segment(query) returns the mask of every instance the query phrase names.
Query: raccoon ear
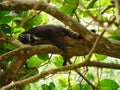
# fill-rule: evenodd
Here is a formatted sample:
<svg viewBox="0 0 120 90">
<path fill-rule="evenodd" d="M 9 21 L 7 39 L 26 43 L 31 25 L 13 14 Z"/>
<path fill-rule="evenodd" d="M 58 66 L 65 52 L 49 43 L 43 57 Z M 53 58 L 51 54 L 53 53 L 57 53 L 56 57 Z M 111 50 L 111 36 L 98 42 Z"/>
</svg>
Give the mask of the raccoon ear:
<svg viewBox="0 0 120 90">
<path fill-rule="evenodd" d="M 20 38 L 24 38 L 25 36 L 26 35 L 22 34 L 18 37 Z"/>
</svg>

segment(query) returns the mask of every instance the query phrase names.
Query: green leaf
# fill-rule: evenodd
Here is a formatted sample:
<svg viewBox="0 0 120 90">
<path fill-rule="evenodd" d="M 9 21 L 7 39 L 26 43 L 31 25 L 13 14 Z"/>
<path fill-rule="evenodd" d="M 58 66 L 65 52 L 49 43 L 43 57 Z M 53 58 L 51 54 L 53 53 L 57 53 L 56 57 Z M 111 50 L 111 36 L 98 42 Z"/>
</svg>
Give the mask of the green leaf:
<svg viewBox="0 0 120 90">
<path fill-rule="evenodd" d="M 18 37 L 21 33 L 25 31 L 26 30 L 21 27 L 16 27 L 18 28 L 13 28 L 12 32 L 13 32 L 12 36 L 16 38 L 18 38 Z"/>
<path fill-rule="evenodd" d="M 95 54 L 100 61 L 106 59 L 108 57 L 106 55 L 96 54 Z"/>
<path fill-rule="evenodd" d="M 80 86 L 80 90 L 92 90 L 89 84 L 83 84 Z"/>
<path fill-rule="evenodd" d="M 9 23 L 12 19 L 12 17 L 10 16 L 5 16 L 0 19 L 0 24 L 5 24 Z"/>
<path fill-rule="evenodd" d="M 1 24 L 0 27 L 5 34 L 9 33 L 10 35 L 11 31 L 11 27 L 7 24 Z"/>
<path fill-rule="evenodd" d="M 10 13 L 10 11 L 0 11 L 0 18 Z"/>
<path fill-rule="evenodd" d="M 35 55 L 36 56 L 32 56 L 27 62 L 28 67 L 39 67 L 43 61 L 40 59 Z"/>
<path fill-rule="evenodd" d="M 37 86 L 35 83 L 33 83 L 31 84 L 30 82 L 30 89 L 28 90 L 39 90 L 38 84 Z"/>
<path fill-rule="evenodd" d="M 61 76 L 62 77 L 59 77 L 58 81 L 61 86 L 62 87 L 66 87 L 67 85 L 67 81 L 65 77 Z"/>
<path fill-rule="evenodd" d="M 81 90 L 80 87 L 80 85 L 78 84 L 74 84 L 76 85 L 72 85 L 72 90 Z"/>
<path fill-rule="evenodd" d="M 91 0 L 88 5 L 87 8 L 87 9 L 92 8 L 93 8 L 95 3 L 97 3 L 95 2 L 99 0 Z"/>
<path fill-rule="evenodd" d="M 112 35 L 110 36 L 109 37 L 109 38 L 116 39 L 116 40 L 120 40 L 120 35 Z"/>
<path fill-rule="evenodd" d="M 20 79 L 26 77 L 24 76 L 30 77 L 39 73 L 38 69 L 34 68 L 31 68 L 27 67 L 29 68 L 23 67 L 22 70 L 22 72 L 17 74 L 17 79 Z"/>
<path fill-rule="evenodd" d="M 49 87 L 52 89 L 50 90 L 55 90 L 55 86 L 54 82 L 50 82 Z"/>
<path fill-rule="evenodd" d="M 40 24 L 42 21 L 42 17 L 39 16 L 41 15 L 36 15 L 31 21 L 36 27 L 36 25 L 40 25 Z"/>
<path fill-rule="evenodd" d="M 42 84 L 44 85 L 41 85 L 42 90 L 49 90 L 49 86 L 46 84 Z"/>
<path fill-rule="evenodd" d="M 45 61 L 49 59 L 49 55 L 47 54 L 38 54 L 38 56 L 37 54 L 38 58 Z"/>
<path fill-rule="evenodd" d="M 119 86 L 120 87 L 115 81 L 108 79 L 104 79 L 100 81 L 100 90 L 118 90 Z"/>
<path fill-rule="evenodd" d="M 60 4 L 64 1 L 62 0 L 51 0 L 52 3 L 58 5 L 56 6 L 62 5 Z"/>
<path fill-rule="evenodd" d="M 37 16 L 39 15 L 35 16 L 34 18 L 24 25 L 24 29 L 25 27 L 27 29 L 28 27 L 28 29 L 34 26 L 37 26 L 41 24 L 42 20 L 43 19 L 39 16 L 41 15 Z"/>
<path fill-rule="evenodd" d="M 27 85 L 26 85 L 24 89 L 25 90 L 39 90 L 38 84 L 37 86 L 35 83 L 31 83 Z"/>
<path fill-rule="evenodd" d="M 15 46 L 12 45 L 7 43 L 8 44 L 4 44 L 4 48 L 9 51 L 15 49 Z"/>
<path fill-rule="evenodd" d="M 88 73 L 90 74 L 86 74 L 88 75 L 86 76 L 88 80 L 94 81 L 95 78 L 94 77 L 92 73 Z"/>
<path fill-rule="evenodd" d="M 116 30 L 120 31 L 120 27 L 119 25 L 115 31 L 118 31 Z"/>
<path fill-rule="evenodd" d="M 52 82 L 51 81 L 49 85 L 45 84 L 42 84 L 41 86 L 42 90 L 55 90 L 55 84 Z"/>
<path fill-rule="evenodd" d="M 18 27 L 13 29 L 13 33 L 18 34 L 19 34 L 25 31 L 22 27 Z"/>
<path fill-rule="evenodd" d="M 72 15 L 75 11 L 77 9 L 79 0 L 64 0 L 64 1 L 61 8 L 60 7 L 61 10 L 69 15 Z"/>
<path fill-rule="evenodd" d="M 58 55 L 60 56 L 55 56 L 52 58 L 54 62 L 54 63 L 56 66 L 57 67 L 61 67 L 63 63 L 63 59 L 62 56 Z"/>
</svg>

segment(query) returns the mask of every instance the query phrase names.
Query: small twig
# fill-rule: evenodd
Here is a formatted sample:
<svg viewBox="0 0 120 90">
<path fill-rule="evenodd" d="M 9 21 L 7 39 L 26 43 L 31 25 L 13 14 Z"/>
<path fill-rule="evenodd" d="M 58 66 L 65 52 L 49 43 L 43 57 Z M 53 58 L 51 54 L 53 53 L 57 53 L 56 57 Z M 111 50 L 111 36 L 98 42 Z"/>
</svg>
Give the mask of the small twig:
<svg viewBox="0 0 120 90">
<path fill-rule="evenodd" d="M 91 86 L 93 90 L 97 90 L 97 87 L 94 86 L 84 75 L 77 70 L 75 70 L 82 78 L 83 79 Z"/>
<path fill-rule="evenodd" d="M 71 71 L 69 71 L 68 78 L 68 90 L 71 90 L 71 86 L 70 79 Z"/>
<path fill-rule="evenodd" d="M 85 76 L 87 74 L 88 70 L 87 70 L 81 73 L 83 74 L 81 75 Z M 83 77 L 80 82 L 80 85 L 84 79 Z M 94 84 L 93 86 L 92 83 L 90 84 L 92 88 L 94 88 Z M 90 83 L 90 82 L 89 81 L 89 83 Z"/>
<path fill-rule="evenodd" d="M 32 17 L 30 12 L 29 16 L 31 17 L 27 18 L 29 17 L 24 18 L 24 19 L 20 24 L 19 26 L 23 27 L 25 23 L 29 22 L 30 20 L 34 18 L 34 17 L 42 12 L 43 11 L 40 11 L 38 12 L 34 15 Z M 51 2 L 49 1 L 51 0 L 47 0 L 47 3 Z M 32 8 L 35 9 L 37 5 L 34 7 Z"/>
<path fill-rule="evenodd" d="M 76 69 L 74 69 L 78 75 L 88 83 L 92 88 L 94 90 L 96 89 L 97 90 L 97 88 L 85 77 L 83 77 L 85 76 Z M 69 59 L 69 64 L 73 64 L 72 63 Z M 76 57 L 76 59 L 77 59 L 77 58 Z"/>
<path fill-rule="evenodd" d="M 99 13 L 104 14 L 105 12 L 106 11 L 111 8 L 114 8 L 114 5 L 111 5 L 107 6 Z"/>
<path fill-rule="evenodd" d="M 80 22 L 80 20 L 76 12 L 74 13 L 76 17 L 78 22 Z"/>
<path fill-rule="evenodd" d="M 97 70 L 96 75 L 98 80 L 97 81 L 98 85 L 97 83 L 98 90 L 100 90 L 100 82 L 102 74 L 102 69 L 101 68 L 97 68 Z M 100 61 L 96 54 L 95 55 L 97 63 L 98 62 Z"/>
<path fill-rule="evenodd" d="M 86 10 L 88 15 L 92 17 L 90 18 L 94 19 L 90 21 L 86 26 L 87 28 L 89 24 L 90 25 L 93 21 L 93 20 L 99 24 L 101 26 L 103 26 L 103 23 L 106 22 L 110 25 L 109 26 L 114 22 L 115 18 L 113 15 L 113 19 L 110 21 L 106 21 L 98 20 L 98 16 L 94 15 L 94 16 L 87 10 Z M 107 10 L 113 7 L 114 9 L 114 5 L 112 5 L 105 7 L 100 13 L 100 14 L 104 14 L 106 10 Z M 116 23 L 115 22 L 115 24 L 116 24 Z"/>
<path fill-rule="evenodd" d="M 22 78 L 21 79 L 21 80 L 26 78 L 30 76 L 32 73 L 33 72 L 39 68 L 44 66 L 48 64 L 49 63 L 52 56 L 52 54 L 51 54 L 48 60 L 48 61 L 43 64 L 39 66 L 34 68 L 34 70 L 33 70 L 25 76 Z M 30 68 L 29 66 L 28 69 Z"/>
<path fill-rule="evenodd" d="M 25 26 L 23 25 L 28 22 L 32 19 L 37 15 L 41 13 L 41 11 L 37 12 L 35 15 L 28 17 L 24 18 L 20 24 L 19 26 L 21 27 Z M 32 13 L 28 14 L 31 15 L 31 14 Z"/>
<path fill-rule="evenodd" d="M 97 83 L 98 90 L 100 90 L 100 79 L 99 68 L 97 68 L 97 80 L 98 78 L 97 82 L 98 84 Z"/>
<path fill-rule="evenodd" d="M 86 59 L 86 61 L 90 61 L 90 59 L 92 55 L 92 54 L 97 46 L 97 45 L 102 37 L 106 30 L 105 28 L 102 33 L 96 38 L 95 43 L 94 43 L 92 48 L 89 53 Z"/>
</svg>

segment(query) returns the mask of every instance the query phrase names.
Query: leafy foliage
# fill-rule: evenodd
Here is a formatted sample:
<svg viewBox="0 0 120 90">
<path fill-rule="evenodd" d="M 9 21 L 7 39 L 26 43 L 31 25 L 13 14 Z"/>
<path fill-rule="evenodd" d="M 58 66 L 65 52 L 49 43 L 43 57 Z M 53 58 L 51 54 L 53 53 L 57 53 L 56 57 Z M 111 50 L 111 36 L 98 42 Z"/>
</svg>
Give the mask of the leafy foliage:
<svg viewBox="0 0 120 90">
<path fill-rule="evenodd" d="M 76 12 L 74 11 L 76 10 L 78 6 L 79 0 L 72 0 L 72 3 L 71 0 L 64 0 L 61 8 L 60 9 L 64 12 L 69 15 L 71 15 Z"/>
<path fill-rule="evenodd" d="M 119 86 L 117 83 L 112 80 L 108 79 L 103 79 L 102 81 L 101 79 L 100 86 L 101 86 L 100 90 L 109 90 L 107 89 L 112 90 L 118 90 Z"/>
<path fill-rule="evenodd" d="M 55 90 L 55 84 L 52 82 L 51 81 L 49 85 L 45 84 L 43 84 L 41 85 L 42 89 L 43 90 Z"/>
<path fill-rule="evenodd" d="M 96 21 L 105 22 L 111 22 L 111 19 L 115 13 L 113 8 L 108 9 L 104 14 L 99 11 L 106 6 L 107 4 L 107 6 L 111 5 L 110 0 L 101 0 L 101 3 L 99 3 L 99 0 L 51 0 L 51 3 L 57 7 L 63 12 L 69 15 L 74 19 L 80 21 L 85 26 L 90 25 L 88 26 L 97 29 L 98 33 L 101 33 L 102 29 L 95 24 L 90 22 L 90 20 L 95 19 L 91 17 L 97 17 Z M 0 26 L 6 36 L 11 36 L 18 39 L 18 35 L 24 31 L 29 29 L 35 26 L 46 24 L 62 24 L 59 21 L 47 14 L 43 12 L 40 12 L 31 10 L 27 10 L 27 11 L 0 11 Z M 92 90 L 91 86 L 82 79 L 75 71 L 71 71 L 70 76 L 68 75 L 70 71 L 69 70 L 64 72 L 63 72 L 43 79 L 36 82 L 32 83 L 29 84 L 24 87 L 24 90 L 40 90 L 39 87 L 42 90 L 68 90 L 68 86 L 69 87 L 73 90 Z M 52 55 L 52 57 L 49 56 L 49 54 L 39 54 L 33 56 L 27 60 L 28 69 L 27 70 L 24 66 L 21 70 L 17 76 L 16 75 L 17 80 L 21 80 L 21 79 L 26 77 L 30 77 L 39 73 L 42 71 L 46 71 L 55 67 L 57 68 L 62 66 L 63 60 L 62 56 L 58 55 Z M 120 72 L 116 70 L 108 70 L 104 69 L 100 71 L 98 69 L 94 68 L 86 67 L 88 68 L 83 68 L 79 69 L 79 73 L 80 71 L 84 76 L 89 81 L 95 86 L 100 85 L 100 90 L 118 90 L 119 87 L 120 89 L 120 79 L 119 81 Z M 117 23 L 113 21 L 113 25 L 109 28 L 113 29 L 113 30 L 112 34 L 111 32 L 106 32 L 104 36 L 108 38 L 117 39 L 115 40 L 120 40 L 120 35 L 113 32 L 118 32 L 120 33 L 120 26 L 115 24 Z M 109 56 L 98 54 L 94 54 L 92 58 L 91 59 L 95 61 L 109 62 L 113 62 L 116 61 L 116 63 L 120 63 L 120 59 L 112 58 L 107 57 Z M 8 44 L 6 41 L 0 48 L 0 55 L 13 50 L 16 49 L 12 44 Z M 77 63 L 81 62 L 86 58 L 82 56 L 76 56 L 77 58 L 74 57 L 70 59 L 72 60 L 70 61 L 75 60 L 71 63 Z M 12 57 L 8 59 L 10 60 L 6 60 L 7 66 L 9 66 L 13 59 L 13 57 Z M 102 80 L 98 78 L 100 74 Z M 101 4 L 101 7 L 98 6 L 98 4 Z M 5 71 L 5 68 L 0 71 Z M 99 79 L 100 82 L 96 81 Z M 108 18 L 107 14 L 108 15 L 110 16 Z M 25 21 L 26 20 L 25 24 L 23 21 Z M 70 81 L 67 79 L 70 78 Z M 48 62 L 47 63 L 47 64 L 44 63 Z M 67 85 L 70 84 L 70 86 Z M 44 65 L 43 67 L 41 66 Z"/>
</svg>

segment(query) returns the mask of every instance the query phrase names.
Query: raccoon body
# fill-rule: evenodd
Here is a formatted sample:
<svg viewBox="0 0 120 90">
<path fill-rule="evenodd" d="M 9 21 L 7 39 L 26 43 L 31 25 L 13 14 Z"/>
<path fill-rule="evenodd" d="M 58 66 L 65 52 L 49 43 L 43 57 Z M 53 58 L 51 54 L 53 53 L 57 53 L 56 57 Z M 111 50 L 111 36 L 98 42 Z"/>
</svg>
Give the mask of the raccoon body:
<svg viewBox="0 0 120 90">
<path fill-rule="evenodd" d="M 63 65 L 66 65 L 67 61 L 67 49 L 65 44 L 63 40 L 64 37 L 67 36 L 68 36 L 72 38 L 79 39 L 83 39 L 83 37 L 78 34 L 74 32 L 72 32 L 61 26 L 55 25 L 45 25 L 41 26 L 38 26 L 33 28 L 29 30 L 24 32 L 21 34 L 20 35 L 18 39 L 20 41 L 25 44 L 35 45 L 40 44 L 44 43 L 43 42 L 43 41 L 48 40 L 53 44 L 55 45 L 62 50 L 63 50 L 63 58 L 64 60 Z"/>
</svg>

